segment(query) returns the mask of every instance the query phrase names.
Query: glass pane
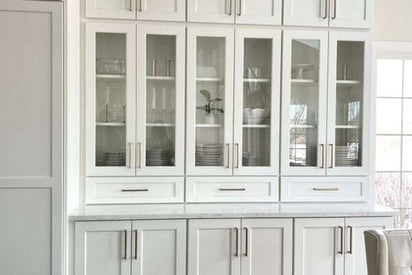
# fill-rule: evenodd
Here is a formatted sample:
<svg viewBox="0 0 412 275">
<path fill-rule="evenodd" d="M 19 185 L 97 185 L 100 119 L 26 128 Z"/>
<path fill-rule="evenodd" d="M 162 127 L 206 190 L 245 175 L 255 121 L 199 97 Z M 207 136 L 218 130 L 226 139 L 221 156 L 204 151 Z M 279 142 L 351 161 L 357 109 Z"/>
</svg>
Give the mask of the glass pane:
<svg viewBox="0 0 412 275">
<path fill-rule="evenodd" d="M 319 95 L 318 76 L 319 72 L 320 40 L 292 40 L 292 73 L 291 86 L 291 104 L 289 108 L 290 141 L 289 154 L 289 160 L 290 166 L 317 166 L 318 123 Z"/>
<path fill-rule="evenodd" d="M 125 114 L 126 106 L 126 35 L 115 33 L 97 33 L 96 36 L 96 166 L 125 166 L 126 130 L 126 118 Z"/>
<path fill-rule="evenodd" d="M 404 63 L 404 97 L 412 97 L 412 60 L 405 60 Z"/>
<path fill-rule="evenodd" d="M 403 102 L 403 134 L 412 134 L 412 99 L 404 99 Z M 389 114 L 389 112 L 385 112 L 388 114 Z"/>
<path fill-rule="evenodd" d="M 270 166 L 270 130 L 271 124 L 270 120 L 271 106 L 271 94 L 272 40 L 268 39 L 254 39 L 246 38 L 244 44 L 244 57 L 243 100 L 243 139 L 242 166 Z"/>
<path fill-rule="evenodd" d="M 412 136 L 403 136 L 402 156 L 403 157 L 402 164 L 402 170 L 405 171 L 412 171 Z"/>
<path fill-rule="evenodd" d="M 362 166 L 362 133 L 363 101 L 364 50 L 364 42 L 344 41 L 338 41 L 337 46 L 337 68 L 336 91 L 336 119 L 335 123 L 336 127 L 335 134 L 335 165 L 343 167 Z"/>
<path fill-rule="evenodd" d="M 401 134 L 402 107 L 402 101 L 403 100 L 399 99 L 377 98 L 376 117 L 376 132 L 379 134 Z"/>
<path fill-rule="evenodd" d="M 377 97 L 402 97 L 402 77 L 403 67 L 402 60 L 379 59 L 377 62 Z"/>
<path fill-rule="evenodd" d="M 118 10 L 129 10 L 129 1 L 127 0 L 93 0 L 95 4 L 95 8 L 98 9 L 109 10 L 113 11 Z"/>
<path fill-rule="evenodd" d="M 376 136 L 376 171 L 400 171 L 401 157 L 401 136 Z"/>
<path fill-rule="evenodd" d="M 219 37 L 197 37 L 196 76 L 196 104 L 197 108 L 196 115 L 196 166 L 223 166 L 224 144 L 224 111 L 225 88 L 224 84 L 225 72 L 225 38 Z"/>
<path fill-rule="evenodd" d="M 403 173 L 402 178 L 401 207 L 412 208 L 412 173 Z"/>
<path fill-rule="evenodd" d="M 391 207 L 395 208 L 400 206 L 401 192 L 401 177 L 400 173 L 376 173 L 375 185 L 376 187 L 376 203 L 384 206 Z"/>
<path fill-rule="evenodd" d="M 175 70 L 176 58 L 176 37 L 164 35 L 147 35 L 147 40 L 146 47 L 147 51 L 146 62 L 146 166 L 174 166 L 175 152 L 175 114 L 176 110 L 175 106 L 176 98 L 175 88 L 176 88 Z"/>
</svg>

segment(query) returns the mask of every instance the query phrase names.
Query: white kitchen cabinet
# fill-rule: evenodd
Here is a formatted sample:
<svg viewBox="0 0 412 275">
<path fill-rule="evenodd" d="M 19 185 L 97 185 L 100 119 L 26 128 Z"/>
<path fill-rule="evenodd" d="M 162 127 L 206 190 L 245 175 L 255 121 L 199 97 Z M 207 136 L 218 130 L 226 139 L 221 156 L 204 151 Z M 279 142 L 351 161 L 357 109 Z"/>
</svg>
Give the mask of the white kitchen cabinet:
<svg viewBox="0 0 412 275">
<path fill-rule="evenodd" d="M 183 0 L 83 0 L 85 7 L 85 11 L 86 17 L 93 18 L 129 19 L 153 20 L 172 21 L 185 21 L 186 10 L 185 1 Z"/>
<path fill-rule="evenodd" d="M 285 0 L 283 10 L 283 24 L 289 26 L 302 26 L 325 27 L 360 28 L 371 28 L 374 8 L 374 0 Z"/>
<path fill-rule="evenodd" d="M 75 224 L 75 274 L 78 275 L 131 275 L 131 221 L 109 221 L 107 222 L 79 222 Z"/>
<path fill-rule="evenodd" d="M 188 255 L 188 275 L 208 274 L 227 275 L 236 275 L 243 274 L 252 275 L 279 274 L 288 275 L 292 274 L 292 219 L 227 219 L 217 220 L 189 220 Z"/>
<path fill-rule="evenodd" d="M 184 175 L 184 94 L 185 34 L 184 27 L 138 25 L 136 45 L 136 24 L 88 23 L 86 27 L 86 170 L 87 176 L 124 176 L 147 175 Z M 140 49 L 136 58 L 136 47 Z"/>
<path fill-rule="evenodd" d="M 149 275 L 154 274 L 177 275 L 181 275 L 185 274 L 186 263 L 185 259 L 186 255 L 186 220 L 166 220 L 164 221 L 154 220 L 148 221 L 121 221 L 75 222 L 75 274 L 78 275 L 113 275 L 117 274 L 122 275 Z"/>
<path fill-rule="evenodd" d="M 186 274 L 186 220 L 151 220 L 149 221 L 132 221 L 132 275 L 153 275 L 157 274 L 168 275 L 182 275 Z"/>
<path fill-rule="evenodd" d="M 281 25 L 282 9 L 282 0 L 256 0 L 252 1 L 242 0 L 212 0 L 208 1 L 196 0 L 188 0 L 188 22 L 202 22 L 227 23 L 250 24 L 273 25 Z"/>
<path fill-rule="evenodd" d="M 132 0 L 137 2 L 137 19 L 146 20 L 176 21 L 185 21 L 186 17 L 186 0 Z"/>
<path fill-rule="evenodd" d="M 285 31 L 284 36 L 283 90 L 282 151 L 282 175 L 293 176 L 305 175 L 358 176 L 366 176 L 368 172 L 368 165 L 369 101 L 369 86 L 371 70 L 370 65 L 370 36 L 366 33 L 348 33 L 320 31 Z"/>
<path fill-rule="evenodd" d="M 187 175 L 278 175 L 278 154 L 280 94 L 280 46 L 281 35 L 279 31 L 236 29 L 236 40 L 234 44 L 234 28 L 198 28 L 193 27 L 188 29 L 188 56 L 195 56 L 187 65 L 187 144 L 186 150 L 187 159 Z M 234 59 L 233 49 L 236 45 L 236 55 Z"/>
<path fill-rule="evenodd" d="M 295 219 L 294 248 L 294 269 L 296 275 L 328 274 L 339 275 L 367 274 L 363 232 L 369 229 L 383 229 L 392 227 L 394 219 L 386 217 L 368 217 L 366 218 L 320 218 L 316 219 L 310 218 L 299 218 Z"/>
</svg>

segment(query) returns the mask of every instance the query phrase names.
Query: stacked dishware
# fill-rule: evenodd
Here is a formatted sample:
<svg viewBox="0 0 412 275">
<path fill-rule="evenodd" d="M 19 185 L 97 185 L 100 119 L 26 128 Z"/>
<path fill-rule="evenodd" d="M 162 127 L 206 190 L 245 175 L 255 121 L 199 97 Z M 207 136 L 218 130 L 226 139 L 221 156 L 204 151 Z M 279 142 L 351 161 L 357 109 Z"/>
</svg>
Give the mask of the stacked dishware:
<svg viewBox="0 0 412 275">
<path fill-rule="evenodd" d="M 242 165 L 245 166 L 262 166 L 263 160 L 262 162 L 262 157 L 260 156 L 253 155 L 249 152 L 243 152 L 242 157 Z"/>
<path fill-rule="evenodd" d="M 147 149 L 146 152 L 146 166 L 171 166 L 173 165 L 171 157 L 171 153 L 169 149 L 159 148 L 161 149 L 155 148 L 157 149 L 152 148 L 154 149 Z"/>
<path fill-rule="evenodd" d="M 223 148 L 221 144 L 199 144 L 197 145 L 196 146 L 196 166 L 221 166 L 223 162 Z"/>
<path fill-rule="evenodd" d="M 99 165 L 102 166 L 125 166 L 125 153 L 121 152 L 104 152 L 103 157 L 102 159 L 98 161 Z"/>
<path fill-rule="evenodd" d="M 358 166 L 359 162 L 357 148 L 352 148 L 348 146 L 336 146 L 335 153 L 335 164 L 336 166 L 340 166 L 349 167 Z"/>
<path fill-rule="evenodd" d="M 244 108 L 243 111 L 243 123 L 246 124 L 258 124 L 262 123 L 265 118 L 266 112 L 267 111 L 263 108 L 252 108 L 254 109 L 248 108 Z"/>
</svg>

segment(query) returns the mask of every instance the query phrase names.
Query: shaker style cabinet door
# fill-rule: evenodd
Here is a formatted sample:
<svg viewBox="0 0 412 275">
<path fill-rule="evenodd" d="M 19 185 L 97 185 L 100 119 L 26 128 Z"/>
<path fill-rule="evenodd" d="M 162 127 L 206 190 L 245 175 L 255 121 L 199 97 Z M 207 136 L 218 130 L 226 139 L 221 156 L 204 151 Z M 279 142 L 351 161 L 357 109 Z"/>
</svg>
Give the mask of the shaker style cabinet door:
<svg viewBox="0 0 412 275">
<path fill-rule="evenodd" d="M 132 221 L 132 251 L 131 255 L 132 267 L 132 275 L 153 275 L 157 274 L 166 275 L 182 275 L 186 274 L 186 220 L 152 220 L 148 221 Z"/>
<path fill-rule="evenodd" d="M 362 28 L 371 28 L 373 23 L 374 0 L 330 0 L 330 21 L 329 23 L 330 27 Z"/>
<path fill-rule="evenodd" d="M 131 223 L 130 221 L 111 221 L 109 222 L 79 222 L 75 223 L 75 275 L 130 275 L 131 273 Z"/>
<path fill-rule="evenodd" d="M 233 98 L 234 32 L 233 28 L 217 28 L 189 27 L 187 31 L 187 56 L 189 56 L 187 64 L 187 122 L 186 171 L 188 175 L 232 175 L 233 163 L 232 159 L 233 121 Z"/>
<path fill-rule="evenodd" d="M 136 0 L 83 0 L 86 12 L 86 17 L 99 18 L 127 19 L 136 19 Z"/>
<path fill-rule="evenodd" d="M 279 130 L 280 108 L 280 84 L 281 50 L 281 35 L 280 31 L 236 29 L 236 39 L 235 82 L 234 109 L 234 175 L 277 175 L 279 162 Z"/>
<path fill-rule="evenodd" d="M 293 230 L 292 219 L 242 219 L 242 248 L 241 253 L 242 257 L 241 264 L 241 273 L 244 275 L 292 275 L 292 258 Z"/>
<path fill-rule="evenodd" d="M 136 71 L 136 56 L 135 52 L 136 46 L 136 29 L 135 24 L 87 23 L 85 36 L 86 40 L 85 60 L 86 86 L 86 176 L 110 176 L 117 175 L 130 176 L 135 175 L 135 147 L 136 91 L 135 87 Z"/>
<path fill-rule="evenodd" d="M 295 219 L 294 242 L 294 275 L 317 275 L 321 274 L 338 275 L 344 275 L 344 218 L 302 218 L 300 219 Z"/>
<path fill-rule="evenodd" d="M 327 77 L 328 31 L 284 31 L 283 42 L 283 68 L 282 117 L 281 144 L 281 161 L 282 175 L 326 175 L 326 162 L 325 158 L 326 146 Z"/>
<path fill-rule="evenodd" d="M 236 3 L 236 20 L 235 20 L 237 24 L 251 24 L 274 25 L 281 25 L 282 15 L 282 0 L 237 0 Z"/>
<path fill-rule="evenodd" d="M 240 219 L 215 219 L 209 220 L 205 219 L 203 220 L 189 220 L 188 233 L 188 275 L 204 275 L 208 274 L 219 275 L 240 275 Z"/>
<path fill-rule="evenodd" d="M 173 21 L 185 21 L 186 17 L 186 0 L 137 0 L 137 13 L 137 19 L 148 20 Z M 136 0 L 132 0 L 132 1 L 136 1 Z"/>
<path fill-rule="evenodd" d="M 188 0 L 187 3 L 187 19 L 189 22 L 222 23 L 235 23 L 235 0 Z"/>
<path fill-rule="evenodd" d="M 327 161 L 327 174 L 340 176 L 351 175 L 366 176 L 368 173 L 370 119 L 370 105 L 371 99 L 370 95 L 371 71 L 371 35 L 367 33 L 341 32 L 330 32 L 329 37 L 329 49 L 328 114 Z"/>
<path fill-rule="evenodd" d="M 293 26 L 309 26 L 324 27 L 328 27 L 329 23 L 329 13 L 328 6 L 329 0 L 284 0 L 283 15 L 283 24 Z M 345 0 L 336 0 L 339 1 L 347 1 Z M 359 0 L 352 0 L 357 1 Z"/>
<path fill-rule="evenodd" d="M 184 169 L 185 93 L 185 28 L 180 26 L 149 25 L 139 24 L 137 29 L 138 53 L 137 75 L 138 79 L 137 88 L 137 113 L 136 126 L 137 130 L 136 143 L 136 175 L 184 175 Z"/>
</svg>

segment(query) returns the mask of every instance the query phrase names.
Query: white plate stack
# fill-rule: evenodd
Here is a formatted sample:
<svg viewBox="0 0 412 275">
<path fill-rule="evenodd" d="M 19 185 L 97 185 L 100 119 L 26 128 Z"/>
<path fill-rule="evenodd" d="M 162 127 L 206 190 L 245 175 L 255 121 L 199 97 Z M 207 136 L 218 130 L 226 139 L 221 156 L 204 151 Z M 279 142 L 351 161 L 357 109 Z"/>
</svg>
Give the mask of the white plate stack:
<svg viewBox="0 0 412 275">
<path fill-rule="evenodd" d="M 335 153 L 335 165 L 337 166 L 350 167 L 358 166 L 359 164 L 358 154 L 358 150 L 357 148 L 353 148 L 349 146 L 336 146 Z"/>
<path fill-rule="evenodd" d="M 223 163 L 223 148 L 222 144 L 199 144 L 197 145 L 196 146 L 196 166 L 221 166 Z"/>
<path fill-rule="evenodd" d="M 173 164 L 171 157 L 171 151 L 168 149 L 147 149 L 146 152 L 146 166 L 172 166 Z"/>
<path fill-rule="evenodd" d="M 98 161 L 98 166 L 125 166 L 125 153 L 121 152 L 104 152 L 103 157 L 104 158 Z"/>
</svg>

